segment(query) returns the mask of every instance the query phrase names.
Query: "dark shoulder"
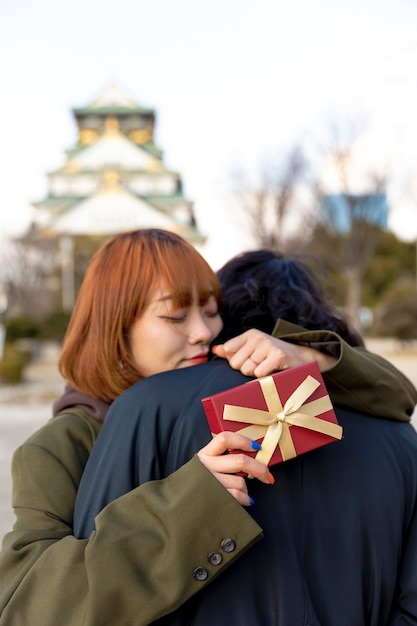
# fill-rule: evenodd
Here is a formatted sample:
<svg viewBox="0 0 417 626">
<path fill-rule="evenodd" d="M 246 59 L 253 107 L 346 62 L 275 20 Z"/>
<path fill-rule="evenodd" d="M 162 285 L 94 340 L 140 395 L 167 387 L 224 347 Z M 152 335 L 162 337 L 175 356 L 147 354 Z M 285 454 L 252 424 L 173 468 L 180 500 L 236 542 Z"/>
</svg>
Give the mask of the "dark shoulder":
<svg viewBox="0 0 417 626">
<path fill-rule="evenodd" d="M 201 397 L 239 385 L 250 380 L 239 372 L 231 368 L 225 360 L 216 359 L 207 363 L 176 370 L 172 370 L 151 376 L 137 383 L 124 392 L 113 404 L 112 408 L 121 404 L 133 402 L 148 403 L 162 403 L 169 402 L 173 404 L 179 403 L 182 405 L 192 395 Z"/>
<path fill-rule="evenodd" d="M 409 423 L 373 417 L 335 406 L 335 410 L 338 419 L 343 428 L 343 444 L 349 448 L 355 448 L 356 458 L 360 455 L 369 460 L 372 456 L 380 456 L 386 460 L 384 462 L 386 466 L 392 461 L 401 466 L 407 464 L 408 459 L 412 466 L 417 468 L 417 433 L 413 426 Z"/>
</svg>

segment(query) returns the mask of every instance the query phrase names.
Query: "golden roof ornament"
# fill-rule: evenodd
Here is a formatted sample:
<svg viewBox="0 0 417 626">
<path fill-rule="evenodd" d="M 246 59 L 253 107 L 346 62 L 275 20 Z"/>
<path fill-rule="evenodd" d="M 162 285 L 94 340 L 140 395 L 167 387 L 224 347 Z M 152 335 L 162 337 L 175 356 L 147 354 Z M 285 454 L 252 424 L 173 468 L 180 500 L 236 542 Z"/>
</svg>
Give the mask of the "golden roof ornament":
<svg viewBox="0 0 417 626">
<path fill-rule="evenodd" d="M 119 130 L 119 121 L 117 117 L 113 116 L 108 116 L 105 118 L 104 125 L 104 129 L 106 134 L 114 134 L 118 132 Z"/>
<path fill-rule="evenodd" d="M 97 138 L 98 134 L 97 131 L 90 129 L 84 128 L 80 130 L 79 137 L 79 141 L 78 141 L 80 145 L 89 145 L 93 143 Z"/>
<path fill-rule="evenodd" d="M 120 177 L 118 173 L 114 170 L 104 170 L 102 178 L 103 182 L 103 186 L 99 193 L 106 193 L 118 191 L 122 191 L 120 184 Z"/>
</svg>

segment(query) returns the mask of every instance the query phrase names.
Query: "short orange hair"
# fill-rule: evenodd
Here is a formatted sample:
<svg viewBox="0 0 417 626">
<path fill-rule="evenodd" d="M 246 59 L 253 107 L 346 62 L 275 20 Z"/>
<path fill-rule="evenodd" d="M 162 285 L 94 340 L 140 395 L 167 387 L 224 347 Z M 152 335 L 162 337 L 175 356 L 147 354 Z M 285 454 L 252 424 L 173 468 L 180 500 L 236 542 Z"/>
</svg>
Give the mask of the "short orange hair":
<svg viewBox="0 0 417 626">
<path fill-rule="evenodd" d="M 60 373 L 74 389 L 97 399 L 110 402 L 142 377 L 135 367 L 128 342 L 128 332 L 132 323 L 142 314 L 155 288 L 162 282 L 172 295 L 175 306 L 185 306 L 191 303 L 193 292 L 196 288 L 200 304 L 204 304 L 212 293 L 219 303 L 220 297 L 220 287 L 217 277 L 208 264 L 192 245 L 174 233 L 156 229 L 143 229 L 117 235 L 101 247 L 92 258 L 84 279 L 67 329 L 59 362 Z"/>
</svg>

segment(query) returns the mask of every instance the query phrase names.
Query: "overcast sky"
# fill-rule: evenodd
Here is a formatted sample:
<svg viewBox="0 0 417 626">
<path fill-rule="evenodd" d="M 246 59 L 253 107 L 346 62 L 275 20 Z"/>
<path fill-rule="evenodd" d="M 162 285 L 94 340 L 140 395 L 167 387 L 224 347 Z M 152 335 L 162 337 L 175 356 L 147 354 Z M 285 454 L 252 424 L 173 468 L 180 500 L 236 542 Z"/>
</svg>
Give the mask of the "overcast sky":
<svg viewBox="0 0 417 626">
<path fill-rule="evenodd" d="M 1 182 L 0 233 L 19 234 L 27 225 L 31 215 L 30 202 L 42 199 L 47 191 L 46 172 L 60 167 L 65 159 L 65 151 L 76 142 L 76 129 L 70 109 L 88 103 L 110 83 L 117 82 L 140 103 L 157 111 L 156 139 L 165 156 L 166 165 L 182 174 L 186 196 L 194 200 L 200 228 L 210 236 L 207 258 L 216 266 L 247 244 L 228 210 L 227 194 L 231 184 L 231 173 L 239 167 L 255 171 L 264 160 L 274 159 L 283 147 L 308 136 L 320 135 L 330 119 L 341 115 L 367 117 L 372 131 L 368 144 L 370 162 L 386 154 L 397 172 L 392 191 L 395 203 L 390 223 L 399 235 L 417 238 L 417 184 L 417 139 L 417 0 L 350 0 L 349 4 L 327 0 L 256 0 L 212 0 L 205 2 L 186 0 L 74 0 L 70 2 L 45 0 L 0 0 L 0 49 L 2 64 L 0 87 L 0 162 Z"/>
</svg>

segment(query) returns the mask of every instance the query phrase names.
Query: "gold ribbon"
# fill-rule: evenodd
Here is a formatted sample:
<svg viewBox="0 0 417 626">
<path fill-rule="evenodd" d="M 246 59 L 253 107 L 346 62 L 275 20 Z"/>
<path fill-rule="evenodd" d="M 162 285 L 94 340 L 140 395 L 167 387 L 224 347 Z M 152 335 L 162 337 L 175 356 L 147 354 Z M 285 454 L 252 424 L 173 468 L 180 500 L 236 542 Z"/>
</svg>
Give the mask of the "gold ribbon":
<svg viewBox="0 0 417 626">
<path fill-rule="evenodd" d="M 263 437 L 262 448 L 256 455 L 256 459 L 264 463 L 268 464 L 278 444 L 284 462 L 297 456 L 290 432 L 290 426 L 295 425 L 317 432 L 328 435 L 336 439 L 342 439 L 342 427 L 338 424 L 317 418 L 316 416 L 333 408 L 328 395 L 304 405 L 307 400 L 320 385 L 320 382 L 309 374 L 290 396 L 283 407 L 272 376 L 265 377 L 247 384 L 260 384 L 267 405 L 268 411 L 225 404 L 222 419 L 252 424 L 238 431 L 238 432 L 256 440 Z M 302 411 L 298 410 L 302 407 Z"/>
</svg>

